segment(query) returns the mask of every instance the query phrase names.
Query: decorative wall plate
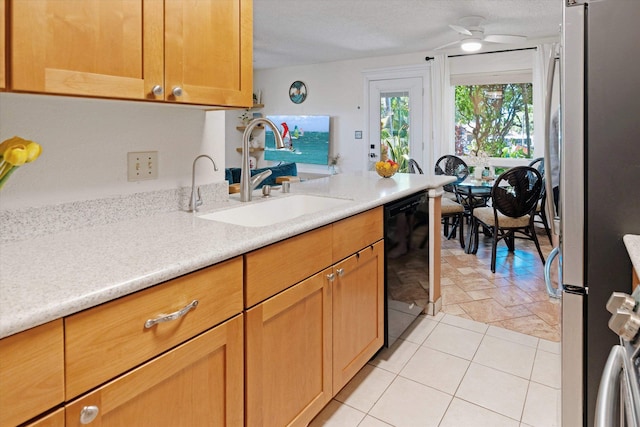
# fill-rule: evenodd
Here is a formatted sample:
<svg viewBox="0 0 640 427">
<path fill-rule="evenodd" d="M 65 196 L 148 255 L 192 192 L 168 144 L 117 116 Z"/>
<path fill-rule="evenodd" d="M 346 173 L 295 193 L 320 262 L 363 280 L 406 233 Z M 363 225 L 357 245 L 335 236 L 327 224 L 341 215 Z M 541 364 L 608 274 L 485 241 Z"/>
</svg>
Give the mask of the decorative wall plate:
<svg viewBox="0 0 640 427">
<path fill-rule="evenodd" d="M 296 104 L 303 103 L 306 98 L 307 94 L 307 90 L 306 85 L 300 81 L 296 81 L 291 84 L 289 91 L 289 96 L 292 102 Z"/>
</svg>

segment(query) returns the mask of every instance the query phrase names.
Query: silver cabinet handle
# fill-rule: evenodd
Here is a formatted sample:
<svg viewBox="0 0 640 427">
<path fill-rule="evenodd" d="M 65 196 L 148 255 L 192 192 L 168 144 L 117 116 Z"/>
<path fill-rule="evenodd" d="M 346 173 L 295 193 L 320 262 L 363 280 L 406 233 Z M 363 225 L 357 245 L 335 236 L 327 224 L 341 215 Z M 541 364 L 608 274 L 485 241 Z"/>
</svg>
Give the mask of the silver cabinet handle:
<svg viewBox="0 0 640 427">
<path fill-rule="evenodd" d="M 163 94 L 163 87 L 159 85 L 155 85 L 152 89 L 152 93 L 157 96 L 159 96 Z"/>
<path fill-rule="evenodd" d="M 327 277 L 330 282 L 333 282 L 335 278 L 335 275 L 332 273 L 328 274 L 327 273 Z"/>
<path fill-rule="evenodd" d="M 183 91 L 181 87 L 178 86 L 178 87 L 173 88 L 172 93 L 175 97 L 179 97 L 183 95 Z"/>
<path fill-rule="evenodd" d="M 344 274 L 344 269 L 342 268 L 340 268 L 336 270 L 338 275 L 338 276 L 342 277 Z"/>
<path fill-rule="evenodd" d="M 84 424 L 88 424 L 92 422 L 97 416 L 99 412 L 99 408 L 94 405 L 90 405 L 92 406 L 84 406 L 81 411 L 80 414 L 80 423 L 84 425 Z"/>
<path fill-rule="evenodd" d="M 194 300 L 189 304 L 182 309 L 173 313 L 166 315 L 161 315 L 157 318 L 153 319 L 149 319 L 144 323 L 145 328 L 150 328 L 159 323 L 171 321 L 178 319 L 182 317 L 188 313 L 191 309 L 195 308 L 198 304 L 198 300 Z"/>
</svg>

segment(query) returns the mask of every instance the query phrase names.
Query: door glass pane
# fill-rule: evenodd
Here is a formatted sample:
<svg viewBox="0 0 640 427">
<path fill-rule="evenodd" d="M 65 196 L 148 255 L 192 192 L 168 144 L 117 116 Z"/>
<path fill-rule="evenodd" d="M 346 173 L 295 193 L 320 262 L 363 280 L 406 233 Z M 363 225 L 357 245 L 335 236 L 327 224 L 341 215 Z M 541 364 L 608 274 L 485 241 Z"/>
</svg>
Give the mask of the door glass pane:
<svg viewBox="0 0 640 427">
<path fill-rule="evenodd" d="M 391 159 L 399 164 L 398 172 L 408 172 L 408 162 L 410 146 L 410 99 L 408 90 L 400 92 L 380 92 L 380 136 L 381 160 Z"/>
<path fill-rule="evenodd" d="M 531 158 L 533 153 L 533 114 L 532 83 L 513 83 L 507 84 L 455 86 L 455 154 L 461 156 L 483 156 L 505 158 Z"/>
</svg>

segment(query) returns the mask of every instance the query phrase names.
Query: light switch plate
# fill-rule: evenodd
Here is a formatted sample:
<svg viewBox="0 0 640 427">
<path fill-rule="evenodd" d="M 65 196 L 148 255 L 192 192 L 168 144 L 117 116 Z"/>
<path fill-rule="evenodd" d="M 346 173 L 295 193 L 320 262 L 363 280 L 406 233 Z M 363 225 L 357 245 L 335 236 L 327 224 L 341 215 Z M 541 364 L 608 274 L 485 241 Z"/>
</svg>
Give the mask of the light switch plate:
<svg viewBox="0 0 640 427">
<path fill-rule="evenodd" d="M 147 152 L 131 152 L 127 153 L 127 171 L 128 181 L 137 181 L 142 180 L 157 179 L 158 175 L 158 151 L 149 151 Z"/>
</svg>

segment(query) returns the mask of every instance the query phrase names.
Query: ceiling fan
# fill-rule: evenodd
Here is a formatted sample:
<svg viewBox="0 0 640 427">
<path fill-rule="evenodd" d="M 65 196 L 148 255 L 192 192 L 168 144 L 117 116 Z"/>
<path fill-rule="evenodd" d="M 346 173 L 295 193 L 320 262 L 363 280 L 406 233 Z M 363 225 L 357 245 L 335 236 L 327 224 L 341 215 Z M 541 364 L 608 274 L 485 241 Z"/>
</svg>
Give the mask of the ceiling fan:
<svg viewBox="0 0 640 427">
<path fill-rule="evenodd" d="M 459 45 L 464 51 L 471 52 L 478 51 L 482 46 L 483 42 L 506 44 L 514 44 L 526 41 L 526 37 L 518 35 L 496 34 L 484 35 L 484 29 L 481 25 L 486 19 L 480 16 L 469 16 L 460 19 L 458 25 L 449 24 L 449 27 L 464 37 L 460 38 L 462 39 L 435 48 L 435 50 L 440 50 L 450 46 Z"/>
</svg>

